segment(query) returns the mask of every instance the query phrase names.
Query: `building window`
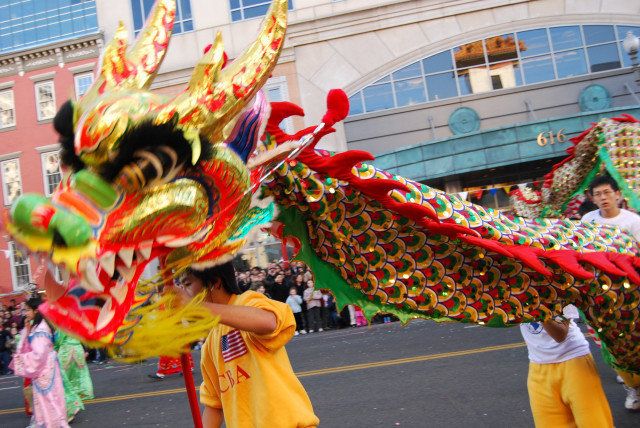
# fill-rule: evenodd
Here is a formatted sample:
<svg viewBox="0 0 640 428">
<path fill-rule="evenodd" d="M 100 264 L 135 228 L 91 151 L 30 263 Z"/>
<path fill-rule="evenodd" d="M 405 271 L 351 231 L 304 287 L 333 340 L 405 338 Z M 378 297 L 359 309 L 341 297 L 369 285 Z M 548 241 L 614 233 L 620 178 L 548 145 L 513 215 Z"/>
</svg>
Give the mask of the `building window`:
<svg viewBox="0 0 640 428">
<path fill-rule="evenodd" d="M 402 107 L 416 104 L 510 88 L 632 66 L 632 61 L 621 46 L 628 30 L 640 37 L 640 26 L 612 25 L 569 25 L 534 29 L 498 35 L 464 44 L 428 57 L 401 68 L 380 79 L 350 96 L 350 115 L 354 115 Z"/>
<path fill-rule="evenodd" d="M 53 81 L 48 81 L 35 84 L 37 116 L 38 120 L 44 120 L 51 119 L 55 116 L 56 110 L 54 88 Z"/>
<path fill-rule="evenodd" d="M 21 195 L 22 191 L 20 168 L 18 159 L 9 159 L 0 163 L 3 186 L 4 202 L 5 205 L 11 205 L 16 198 Z"/>
<path fill-rule="evenodd" d="M 11 263 L 12 271 L 13 289 L 16 291 L 27 289 L 29 284 L 31 281 L 31 276 L 29 260 L 28 256 L 18 249 L 13 241 L 9 241 L 9 247 L 11 251 Z"/>
<path fill-rule="evenodd" d="M 177 0 L 176 5 L 176 13 L 173 31 L 176 34 L 191 31 L 193 30 L 193 21 L 190 0 Z M 131 0 L 134 24 L 134 29 L 136 36 L 143 27 L 146 19 L 154 6 L 155 1 L 145 0 Z"/>
<path fill-rule="evenodd" d="M 0 91 L 0 128 L 5 128 L 15 126 L 15 110 L 13 90 L 6 90 L 4 91 Z"/>
<path fill-rule="evenodd" d="M 43 171 L 44 185 L 44 189 L 46 196 L 51 196 L 58 186 L 62 178 L 62 175 L 60 167 L 60 155 L 59 151 L 43 153 L 42 152 L 41 157 Z"/>
<path fill-rule="evenodd" d="M 91 86 L 93 82 L 94 78 L 93 73 L 85 73 L 79 74 L 74 76 L 75 90 L 77 100 L 78 99 L 83 96 L 86 92 Z"/>
<path fill-rule="evenodd" d="M 268 10 L 272 2 L 271 0 L 230 0 L 230 6 L 232 21 L 239 21 L 264 16 Z M 288 0 L 288 9 L 293 10 L 293 4 L 292 0 Z"/>
<path fill-rule="evenodd" d="M 263 89 L 269 102 L 289 101 L 289 95 L 286 77 L 282 76 L 270 78 L 264 86 Z M 286 118 L 280 125 L 287 133 L 293 133 L 293 124 L 290 118 Z"/>
<path fill-rule="evenodd" d="M 0 3 L 0 54 L 15 51 L 89 34 L 94 34 L 98 32 L 98 26 L 95 0 L 5 0 Z"/>
</svg>

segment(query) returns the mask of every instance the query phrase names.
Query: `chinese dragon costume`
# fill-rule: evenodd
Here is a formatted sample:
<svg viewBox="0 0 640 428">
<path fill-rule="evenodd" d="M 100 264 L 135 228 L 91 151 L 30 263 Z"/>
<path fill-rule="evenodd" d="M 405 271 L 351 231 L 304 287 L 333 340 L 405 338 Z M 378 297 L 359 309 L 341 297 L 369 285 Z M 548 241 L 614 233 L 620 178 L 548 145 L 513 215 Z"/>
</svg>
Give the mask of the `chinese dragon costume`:
<svg viewBox="0 0 640 428">
<path fill-rule="evenodd" d="M 194 307 L 175 307 L 168 303 L 148 303 L 156 288 L 138 278 L 151 259 L 163 259 L 163 282 L 190 266 L 203 268 L 227 261 L 241 250 L 255 228 L 267 228 L 298 249 L 298 257 L 312 268 L 321 287 L 332 290 L 340 306 L 350 303 L 360 306 L 368 318 L 379 312 L 393 313 L 405 322 L 413 318 L 447 319 L 500 327 L 553 317 L 569 302 L 580 308 L 608 346 L 618 368 L 640 373 L 639 272 L 638 245 L 627 235 L 606 227 L 566 220 L 516 217 L 474 205 L 460 198 L 366 164 L 374 158 L 362 150 L 335 154 L 315 149 L 316 142 L 349 112 L 345 93 L 331 90 L 327 99 L 328 110 L 320 125 L 288 135 L 278 126 L 282 120 L 304 112 L 291 103 L 268 103 L 260 90 L 276 63 L 285 38 L 287 0 L 274 0 L 257 39 L 244 53 L 226 66 L 220 36 L 196 66 L 186 91 L 171 100 L 148 90 L 168 46 L 175 13 L 174 1 L 159 0 L 133 48 L 127 47 L 125 30 L 120 28 L 106 48 L 93 86 L 80 100 L 62 105 L 54 124 L 61 137 L 62 159 L 69 173 L 51 198 L 30 194 L 19 197 L 4 221 L 9 234 L 32 254 L 43 254 L 65 271 L 65 281 L 52 292 L 44 314 L 60 328 L 87 342 L 98 342 L 113 348 L 117 354 L 137 358 L 152 354 L 177 355 L 185 344 L 205 335 L 213 322 Z M 174 333 L 172 340 L 154 341 L 158 335 Z"/>
</svg>

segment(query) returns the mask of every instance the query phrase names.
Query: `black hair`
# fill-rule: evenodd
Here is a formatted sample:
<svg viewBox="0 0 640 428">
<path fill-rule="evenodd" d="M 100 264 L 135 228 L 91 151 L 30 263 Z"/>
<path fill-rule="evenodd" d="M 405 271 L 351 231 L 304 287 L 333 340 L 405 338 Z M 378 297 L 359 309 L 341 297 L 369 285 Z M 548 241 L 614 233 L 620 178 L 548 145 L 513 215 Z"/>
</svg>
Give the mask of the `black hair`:
<svg viewBox="0 0 640 428">
<path fill-rule="evenodd" d="M 53 125 L 59 136 L 59 142 L 61 146 L 61 163 L 76 172 L 85 168 L 85 164 L 75 152 L 74 145 L 74 140 L 75 138 L 73 126 L 74 109 L 72 100 L 67 100 L 60 108 L 56 114 L 53 121 Z"/>
<path fill-rule="evenodd" d="M 101 166 L 101 175 L 105 180 L 112 182 L 125 166 L 135 161 L 137 157 L 135 153 L 139 151 L 145 151 L 153 154 L 161 164 L 164 173 L 168 173 L 172 163 L 172 158 L 164 151 L 159 148 L 164 147 L 175 153 L 178 165 L 182 164 L 191 159 L 191 147 L 189 142 L 184 136 L 183 131 L 177 128 L 177 118 L 162 124 L 155 124 L 151 121 L 144 121 L 127 130 L 120 138 L 117 154 L 114 159 Z M 148 181 L 155 179 L 157 173 L 151 164 L 146 169 L 142 171 Z"/>
<path fill-rule="evenodd" d="M 610 175 L 605 173 L 601 175 L 596 176 L 592 181 L 589 186 L 589 192 L 592 196 L 595 188 L 601 186 L 606 185 L 610 185 L 614 191 L 619 191 L 619 187 L 617 183 Z"/>
<path fill-rule="evenodd" d="M 211 288 L 215 282 L 216 279 L 220 279 L 225 290 L 231 294 L 241 294 L 241 291 L 236 281 L 234 268 L 232 262 L 226 262 L 226 263 L 202 270 L 198 270 L 191 268 L 187 269 L 187 273 L 192 275 L 201 280 L 205 288 Z"/>
<path fill-rule="evenodd" d="M 38 311 L 38 307 L 43 303 L 42 299 L 38 296 L 34 296 L 30 298 L 25 302 L 27 306 L 31 309 L 35 311 L 35 315 L 33 321 L 33 325 L 36 326 L 42 322 L 44 318 L 43 318 L 42 314 Z"/>
</svg>

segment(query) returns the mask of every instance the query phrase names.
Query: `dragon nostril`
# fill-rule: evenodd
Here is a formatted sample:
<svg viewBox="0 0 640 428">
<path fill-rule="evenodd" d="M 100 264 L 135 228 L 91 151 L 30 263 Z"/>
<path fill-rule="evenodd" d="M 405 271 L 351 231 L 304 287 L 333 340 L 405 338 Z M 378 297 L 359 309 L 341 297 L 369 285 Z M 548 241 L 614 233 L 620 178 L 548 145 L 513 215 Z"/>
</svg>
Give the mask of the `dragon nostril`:
<svg viewBox="0 0 640 428">
<path fill-rule="evenodd" d="M 58 230 L 54 230 L 53 233 L 53 245 L 56 247 L 62 247 L 66 248 L 67 247 L 67 243 L 65 242 L 64 238 L 60 233 Z"/>
</svg>

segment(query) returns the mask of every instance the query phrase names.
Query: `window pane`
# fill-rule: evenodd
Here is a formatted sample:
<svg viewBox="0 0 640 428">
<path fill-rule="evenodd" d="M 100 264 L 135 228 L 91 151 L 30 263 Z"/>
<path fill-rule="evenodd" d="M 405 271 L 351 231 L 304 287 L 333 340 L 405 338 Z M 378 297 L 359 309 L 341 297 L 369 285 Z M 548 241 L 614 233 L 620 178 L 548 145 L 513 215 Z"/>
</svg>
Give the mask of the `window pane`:
<svg viewBox="0 0 640 428">
<path fill-rule="evenodd" d="M 474 42 L 459 46 L 453 49 L 456 66 L 458 68 L 463 68 L 471 66 L 485 64 L 485 60 L 483 42 L 481 41 Z"/>
<path fill-rule="evenodd" d="M 589 45 L 593 44 L 606 42 L 615 40 L 614 28 L 610 25 L 586 25 L 582 27 L 584 32 L 586 43 Z"/>
<path fill-rule="evenodd" d="M 549 28 L 554 51 L 569 49 L 582 46 L 582 37 L 578 26 L 564 26 L 562 27 Z"/>
<path fill-rule="evenodd" d="M 180 13 L 181 11 L 181 19 L 184 21 L 193 19 L 192 18 L 190 0 L 181 0 L 180 4 L 181 6 Z"/>
<path fill-rule="evenodd" d="M 244 10 L 244 18 L 247 19 L 264 16 L 269 8 L 269 4 L 265 4 L 263 5 L 246 8 Z"/>
<path fill-rule="evenodd" d="M 636 26 L 617 26 L 618 38 L 619 40 L 623 40 L 626 36 L 629 31 L 636 36 L 640 36 L 640 27 Z"/>
<path fill-rule="evenodd" d="M 142 28 L 142 27 L 144 23 L 144 15 L 142 10 L 141 9 L 140 0 L 131 0 L 132 6 L 132 11 L 134 24 L 134 28 L 136 31 Z"/>
<path fill-rule="evenodd" d="M 398 107 L 403 106 L 426 102 L 426 98 L 424 84 L 422 77 L 412 79 L 394 82 L 397 104 Z"/>
<path fill-rule="evenodd" d="M 556 63 L 556 69 L 558 74 L 558 78 L 562 78 L 582 75 L 587 73 L 587 68 L 583 50 L 579 49 L 580 50 L 574 50 L 557 53 L 554 56 Z"/>
<path fill-rule="evenodd" d="M 421 70 L 420 63 L 416 62 L 397 71 L 392 74 L 394 80 L 400 80 L 400 79 L 416 77 L 421 76 L 422 71 Z"/>
<path fill-rule="evenodd" d="M 523 60 L 522 63 L 526 83 L 530 84 L 552 80 L 554 79 L 554 73 L 551 58 L 549 55 Z"/>
<path fill-rule="evenodd" d="M 349 97 L 350 107 L 349 115 L 352 115 L 361 114 L 364 112 L 361 95 L 361 92 L 359 92 L 353 95 L 354 96 Z"/>
<path fill-rule="evenodd" d="M 612 43 L 604 45 L 600 45 L 587 48 L 590 65 L 590 71 L 595 72 L 619 68 L 621 67 L 617 47 L 615 43 Z"/>
<path fill-rule="evenodd" d="M 426 79 L 429 96 L 430 101 L 449 98 L 458 96 L 457 91 L 454 72 L 447 72 L 439 74 L 427 76 Z"/>
<path fill-rule="evenodd" d="M 365 88 L 363 91 L 365 106 L 367 112 L 393 108 L 394 104 L 391 86 L 391 84 L 386 84 L 376 85 Z"/>
<path fill-rule="evenodd" d="M 451 53 L 448 49 L 447 51 L 431 56 L 423 60 L 423 64 L 424 70 L 427 74 L 441 71 L 445 71 L 450 70 L 453 68 L 451 56 Z"/>
<path fill-rule="evenodd" d="M 512 34 L 504 34 L 506 35 L 497 36 L 485 39 L 485 48 L 487 52 L 488 62 L 494 62 L 503 61 L 518 58 L 514 35 Z"/>
<path fill-rule="evenodd" d="M 237 10 L 233 11 L 232 10 L 231 16 L 232 14 L 232 21 L 238 21 L 242 20 L 242 16 L 241 11 Z"/>
<path fill-rule="evenodd" d="M 550 51 L 546 29 L 537 29 L 522 32 L 518 32 L 519 47 L 523 58 L 547 53 Z"/>
<path fill-rule="evenodd" d="M 508 61 L 503 63 L 491 64 L 490 69 L 491 85 L 494 90 L 506 88 L 511 88 L 522 85 L 522 82 L 519 63 L 516 61 Z"/>
<path fill-rule="evenodd" d="M 477 67 L 458 71 L 458 80 L 460 88 L 460 94 L 463 95 L 473 94 L 486 92 L 491 90 L 492 86 L 489 72 L 486 67 Z"/>
<path fill-rule="evenodd" d="M 230 0 L 230 5 L 231 9 L 236 9 L 240 8 L 240 0 Z"/>
</svg>

